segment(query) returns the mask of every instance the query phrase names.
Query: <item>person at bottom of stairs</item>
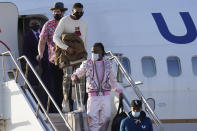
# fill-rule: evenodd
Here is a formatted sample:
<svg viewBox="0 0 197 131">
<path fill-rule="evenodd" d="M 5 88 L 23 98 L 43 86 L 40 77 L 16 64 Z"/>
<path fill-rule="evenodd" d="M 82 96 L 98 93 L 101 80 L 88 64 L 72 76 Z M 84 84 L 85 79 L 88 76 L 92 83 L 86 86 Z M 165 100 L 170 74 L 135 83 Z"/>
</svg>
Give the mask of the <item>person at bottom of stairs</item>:
<svg viewBox="0 0 197 131">
<path fill-rule="evenodd" d="M 101 43 L 95 43 L 92 49 L 92 58 L 85 61 L 81 64 L 81 65 L 72 76 L 72 79 L 76 84 L 82 76 L 86 75 L 87 80 L 86 83 L 87 86 L 86 91 L 88 94 L 87 108 L 88 122 L 90 131 L 107 131 L 108 126 L 110 121 L 111 113 L 111 100 L 110 93 L 111 89 L 119 93 L 120 93 L 120 97 L 122 97 L 122 91 L 118 86 L 116 82 L 116 77 L 114 76 L 110 62 L 110 60 L 104 58 L 105 53 L 103 44 Z"/>
<path fill-rule="evenodd" d="M 150 118 L 145 115 L 147 114 L 143 111 L 142 110 L 142 101 L 140 100 L 132 100 L 131 105 L 131 113 L 130 111 L 128 116 L 129 117 L 127 117 L 121 121 L 120 130 L 121 131 L 153 131 L 153 129 L 152 122 Z"/>
</svg>

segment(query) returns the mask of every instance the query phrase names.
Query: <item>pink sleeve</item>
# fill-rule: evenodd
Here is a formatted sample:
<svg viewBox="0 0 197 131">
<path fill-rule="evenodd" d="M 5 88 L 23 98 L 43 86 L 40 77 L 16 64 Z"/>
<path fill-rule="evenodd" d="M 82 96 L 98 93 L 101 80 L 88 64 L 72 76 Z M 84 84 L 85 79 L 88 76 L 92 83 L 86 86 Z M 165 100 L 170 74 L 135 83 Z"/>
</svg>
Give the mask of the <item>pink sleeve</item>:
<svg viewBox="0 0 197 131">
<path fill-rule="evenodd" d="M 122 94 L 122 88 L 121 90 L 118 84 L 117 85 L 117 80 L 112 69 L 112 67 L 110 67 L 110 84 L 113 91 L 115 91 L 120 94 L 121 92 Z"/>
<path fill-rule="evenodd" d="M 76 72 L 72 74 L 71 78 L 73 81 L 74 77 L 75 76 L 76 76 L 80 78 L 85 75 L 87 68 L 87 61 L 86 61 L 82 62 L 82 63 L 79 68 L 75 71 Z"/>
<path fill-rule="evenodd" d="M 45 23 L 40 34 L 40 39 L 45 40 L 49 39 L 48 38 L 48 23 L 49 22 Z"/>
</svg>

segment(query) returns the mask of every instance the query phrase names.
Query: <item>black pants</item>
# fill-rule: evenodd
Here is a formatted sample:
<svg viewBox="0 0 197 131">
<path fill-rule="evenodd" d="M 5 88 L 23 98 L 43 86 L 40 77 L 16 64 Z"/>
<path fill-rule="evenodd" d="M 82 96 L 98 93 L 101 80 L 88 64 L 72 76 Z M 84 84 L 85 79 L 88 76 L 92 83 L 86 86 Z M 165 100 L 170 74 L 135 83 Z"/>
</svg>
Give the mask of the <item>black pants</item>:
<svg viewBox="0 0 197 131">
<path fill-rule="evenodd" d="M 30 68 L 29 66 L 27 78 L 34 91 L 40 100 L 45 109 L 46 109 L 47 105 L 47 95 L 41 85 L 33 72 Z M 50 87 L 50 81 L 48 77 L 50 75 L 48 67 L 48 60 L 44 59 L 43 58 L 39 64 L 39 68 L 38 72 L 37 72 L 44 84 L 47 88 L 49 91 Z M 34 97 L 32 93 L 29 88 L 28 89 L 32 95 Z M 35 98 L 34 99 L 37 103 L 37 100 Z M 38 73 L 39 72 L 41 73 Z"/>
<path fill-rule="evenodd" d="M 49 63 L 50 79 L 51 87 L 49 91 L 52 96 L 59 107 L 61 111 L 62 110 L 62 106 L 63 94 L 62 87 L 63 75 L 63 71 L 56 66 L 52 63 Z M 52 111 L 50 108 L 50 112 L 57 112 L 57 110 L 54 110 L 54 106 L 51 102 L 50 106 L 51 104 Z"/>
</svg>

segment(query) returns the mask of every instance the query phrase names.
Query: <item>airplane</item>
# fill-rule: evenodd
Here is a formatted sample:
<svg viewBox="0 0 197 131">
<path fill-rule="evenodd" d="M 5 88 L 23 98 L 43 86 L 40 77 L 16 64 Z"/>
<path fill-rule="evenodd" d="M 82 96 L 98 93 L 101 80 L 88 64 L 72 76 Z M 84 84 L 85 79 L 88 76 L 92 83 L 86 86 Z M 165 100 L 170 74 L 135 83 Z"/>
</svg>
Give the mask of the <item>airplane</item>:
<svg viewBox="0 0 197 131">
<path fill-rule="evenodd" d="M 167 0 L 163 1 L 153 0 L 146 1 L 138 0 L 123 0 L 119 1 L 105 0 L 99 0 L 89 1 L 80 1 L 84 6 L 84 14 L 83 18 L 88 22 L 88 53 L 95 42 L 103 42 L 106 51 L 110 51 L 116 55 L 130 77 L 136 81 L 140 80 L 143 84 L 138 85 L 137 88 L 141 91 L 143 95 L 150 103 L 152 109 L 157 115 L 160 120 L 165 131 L 196 131 L 197 127 L 197 114 L 195 101 L 197 97 L 196 80 L 197 82 L 197 54 L 196 45 L 197 29 L 196 31 L 197 21 L 196 9 L 197 1 L 193 0 L 188 1 L 184 0 Z M 27 30 L 29 19 L 36 18 L 40 20 L 43 25 L 47 20 L 52 19 L 52 12 L 49 10 L 57 0 L 50 1 L 50 0 L 41 1 L 35 0 L 30 1 L 20 0 L 0 0 L 0 54 L 9 50 L 12 53 L 15 60 L 21 56 L 23 36 Z M 13 83 L 13 77 L 11 78 L 8 74 L 13 73 L 15 77 L 17 73 L 12 70 L 16 68 L 10 56 L 0 56 L 5 60 L 6 66 L 0 65 L 1 72 L 0 77 L 1 84 L 0 89 L 0 130 L 51 130 L 51 128 L 42 125 L 42 121 L 35 118 L 31 104 L 24 95 L 23 91 L 17 87 L 24 85 L 24 81 L 22 77 L 18 77 L 18 83 Z M 118 67 L 114 61 L 114 66 L 119 83 L 123 87 L 125 96 L 129 102 L 137 96 L 124 76 L 120 71 L 119 65 Z M 68 9 L 65 15 L 71 13 L 73 3 L 78 2 L 74 0 L 64 1 L 61 0 Z M 115 104 L 112 111 L 112 115 L 116 113 L 118 101 L 116 96 L 112 98 Z M 154 130 L 158 130 L 155 125 L 154 123 Z M 24 106 L 24 111 L 19 107 Z M 128 113 L 129 108 L 126 109 Z M 4 83 L 7 82 L 7 86 Z"/>
</svg>

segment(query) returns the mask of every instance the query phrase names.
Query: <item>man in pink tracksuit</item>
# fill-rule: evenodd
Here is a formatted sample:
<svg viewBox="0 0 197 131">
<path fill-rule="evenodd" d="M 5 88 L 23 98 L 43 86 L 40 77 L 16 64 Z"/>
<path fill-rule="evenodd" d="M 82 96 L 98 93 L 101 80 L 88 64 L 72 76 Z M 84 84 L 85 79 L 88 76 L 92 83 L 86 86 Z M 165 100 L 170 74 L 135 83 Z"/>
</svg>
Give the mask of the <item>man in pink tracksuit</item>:
<svg viewBox="0 0 197 131">
<path fill-rule="evenodd" d="M 77 82 L 82 76 L 86 75 L 87 80 L 86 83 L 87 86 L 86 91 L 88 94 L 87 110 L 89 127 L 90 131 L 106 131 L 108 127 L 111 115 L 111 102 L 110 93 L 111 89 L 120 93 L 120 97 L 122 97 L 122 90 L 118 88 L 117 89 L 116 78 L 113 73 L 111 65 L 109 60 L 104 58 L 105 50 L 104 52 L 104 47 L 102 43 L 95 43 L 92 49 L 92 59 L 89 59 L 83 62 L 81 65 L 72 76 L 72 81 Z"/>
</svg>

